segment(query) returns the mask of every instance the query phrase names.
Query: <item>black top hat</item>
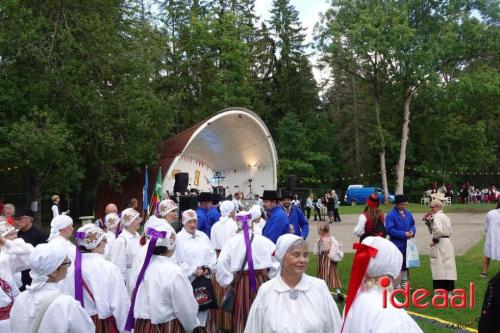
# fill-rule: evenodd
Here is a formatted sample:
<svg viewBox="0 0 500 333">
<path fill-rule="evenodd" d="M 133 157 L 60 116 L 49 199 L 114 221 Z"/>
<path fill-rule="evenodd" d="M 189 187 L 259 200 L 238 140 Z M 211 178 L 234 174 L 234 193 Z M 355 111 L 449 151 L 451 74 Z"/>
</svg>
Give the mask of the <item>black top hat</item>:
<svg viewBox="0 0 500 333">
<path fill-rule="evenodd" d="M 19 208 L 18 210 L 17 208 L 13 217 L 16 218 L 21 218 L 25 216 L 34 217 L 34 213 L 31 209 L 25 208 Z"/>
<path fill-rule="evenodd" d="M 212 204 L 216 205 L 217 204 L 220 202 L 221 198 L 222 197 L 218 194 L 212 194 Z"/>
<path fill-rule="evenodd" d="M 263 192 L 263 196 L 261 198 L 264 200 L 280 200 L 280 198 L 278 194 L 278 191 L 272 190 L 266 190 Z"/>
<path fill-rule="evenodd" d="M 408 202 L 407 198 L 405 197 L 407 196 L 401 195 L 396 195 L 395 198 L 395 204 L 403 203 Z"/>
<path fill-rule="evenodd" d="M 293 192 L 291 191 L 286 190 L 281 192 L 281 198 L 283 199 L 288 198 L 293 199 Z"/>
<path fill-rule="evenodd" d="M 208 192 L 201 192 L 198 197 L 198 202 L 211 202 L 213 197 L 212 193 Z"/>
</svg>

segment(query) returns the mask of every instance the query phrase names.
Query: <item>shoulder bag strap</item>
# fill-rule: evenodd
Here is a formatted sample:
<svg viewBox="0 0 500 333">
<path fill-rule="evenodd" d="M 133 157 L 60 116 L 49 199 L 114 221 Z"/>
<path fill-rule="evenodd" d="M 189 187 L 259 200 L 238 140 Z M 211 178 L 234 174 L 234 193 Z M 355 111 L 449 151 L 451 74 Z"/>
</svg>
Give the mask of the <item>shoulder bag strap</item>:
<svg viewBox="0 0 500 333">
<path fill-rule="evenodd" d="M 42 320 L 48 308 L 52 303 L 54 301 L 62 294 L 60 292 L 56 292 L 52 294 L 45 298 L 41 308 L 37 316 L 34 321 L 32 329 L 32 333 L 38 333 L 39 328 Z"/>
</svg>

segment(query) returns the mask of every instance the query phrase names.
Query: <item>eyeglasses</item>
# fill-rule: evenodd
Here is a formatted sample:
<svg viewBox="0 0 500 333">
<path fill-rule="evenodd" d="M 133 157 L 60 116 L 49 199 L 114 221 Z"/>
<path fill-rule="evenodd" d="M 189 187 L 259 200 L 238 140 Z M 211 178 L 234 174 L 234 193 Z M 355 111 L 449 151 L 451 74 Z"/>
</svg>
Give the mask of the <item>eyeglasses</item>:
<svg viewBox="0 0 500 333">
<path fill-rule="evenodd" d="M 70 266 L 72 262 L 69 258 L 68 260 L 62 263 L 61 266 L 66 265 Z"/>
<path fill-rule="evenodd" d="M 431 210 L 433 208 L 438 208 L 438 206 L 430 206 Z"/>
</svg>

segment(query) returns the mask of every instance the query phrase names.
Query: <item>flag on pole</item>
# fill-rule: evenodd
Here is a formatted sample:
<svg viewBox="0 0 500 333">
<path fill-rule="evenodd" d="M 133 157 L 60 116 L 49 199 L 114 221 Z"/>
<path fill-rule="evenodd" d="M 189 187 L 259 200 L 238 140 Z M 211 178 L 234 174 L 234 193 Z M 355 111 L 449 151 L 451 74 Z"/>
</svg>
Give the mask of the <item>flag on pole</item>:
<svg viewBox="0 0 500 333">
<path fill-rule="evenodd" d="M 145 170 L 145 174 L 143 192 L 143 211 L 149 211 L 148 208 L 149 203 L 148 198 L 148 189 L 149 185 L 148 178 L 148 168 L 146 165 Z"/>
<path fill-rule="evenodd" d="M 162 171 L 160 166 L 157 175 L 156 182 L 153 194 L 152 202 L 152 206 L 155 210 L 161 200 L 162 184 L 163 184 L 162 179 Z"/>
</svg>

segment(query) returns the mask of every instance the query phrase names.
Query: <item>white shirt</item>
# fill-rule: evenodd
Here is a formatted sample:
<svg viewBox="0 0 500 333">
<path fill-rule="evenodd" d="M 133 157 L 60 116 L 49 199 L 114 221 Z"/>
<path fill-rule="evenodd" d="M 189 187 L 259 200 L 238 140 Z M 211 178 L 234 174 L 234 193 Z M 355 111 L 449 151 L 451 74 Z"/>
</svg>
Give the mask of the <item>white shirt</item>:
<svg viewBox="0 0 500 333">
<path fill-rule="evenodd" d="M 18 295 L 19 291 L 16 281 L 15 273 L 28 269 L 30 270 L 29 257 L 34 247 L 20 238 L 17 238 L 13 240 L 6 239 L 4 247 L 0 247 L 0 277 L 8 283 L 12 290 L 12 294 L 14 297 Z"/>
<path fill-rule="evenodd" d="M 256 234 L 261 235 L 266 223 L 266 220 L 262 218 L 261 218 L 259 223 L 253 223 L 253 230 Z"/>
<path fill-rule="evenodd" d="M 140 246 L 140 237 L 138 233 L 136 233 L 133 235 L 124 228 L 121 233 L 115 241 L 113 247 L 111 255 L 111 262 L 117 266 L 121 273 L 130 294 L 132 290 L 135 283 L 131 278 L 131 273 L 133 261 L 136 254 Z"/>
<path fill-rule="evenodd" d="M 240 271 L 241 267 L 246 256 L 246 248 L 243 234 L 239 233 L 227 242 L 222 249 L 218 259 L 216 273 L 216 279 L 220 286 L 224 288 L 228 287 L 233 280 L 234 273 Z M 268 269 L 272 270 L 267 274 L 271 277 L 275 275 L 277 270 L 279 267 L 279 263 L 275 261 L 273 255 L 275 248 L 275 244 L 267 238 L 256 234 L 254 234 L 254 238 L 251 244 L 253 262 L 255 270 Z M 244 270 L 248 270 L 248 261 L 245 266 Z"/>
<path fill-rule="evenodd" d="M 110 261 L 111 259 L 111 255 L 113 246 L 116 239 L 116 232 L 114 231 L 107 231 L 106 234 L 106 240 L 107 240 L 105 249 L 104 256 L 105 259 Z"/>
<path fill-rule="evenodd" d="M 128 293 L 121 274 L 117 267 L 108 261 L 106 261 L 102 255 L 97 253 L 82 253 L 82 273 L 83 279 L 93 295 L 95 302 L 92 299 L 87 291 L 83 288 L 84 308 L 90 316 L 97 314 L 100 319 L 105 319 L 113 315 L 121 333 L 124 329 L 130 305 Z M 74 266 L 68 270 L 67 276 L 62 287 L 62 292 L 70 296 L 74 297 L 75 293 L 74 272 Z"/>
<path fill-rule="evenodd" d="M 358 218 L 358 221 L 354 229 L 354 234 L 359 237 L 361 237 L 365 232 L 365 226 L 367 219 L 365 215 L 364 214 L 360 214 Z"/>
<path fill-rule="evenodd" d="M 387 302 L 387 308 L 383 308 L 383 297 L 382 288 L 375 286 L 368 290 L 360 290 L 345 320 L 343 333 L 422 333 L 422 331 L 413 319 L 407 314 L 405 310 L 394 308 L 389 300 Z"/>
<path fill-rule="evenodd" d="M 59 213 L 59 209 L 57 205 L 53 204 L 51 208 L 53 214 L 53 218 L 54 218 L 59 215 L 60 215 Z"/>
<path fill-rule="evenodd" d="M 484 247 L 484 255 L 489 258 L 500 262 L 500 209 L 495 209 L 488 212 L 486 217 L 485 226 L 486 237 Z"/>
<path fill-rule="evenodd" d="M 245 333 L 270 333 L 274 332 L 287 333 L 339 333 L 342 323 L 339 311 L 324 281 L 304 274 L 296 287 L 292 289 L 286 284 L 278 273 L 275 278 L 261 285 L 256 298 L 251 308 L 245 329 Z M 299 296 L 294 300 L 290 297 L 292 290 L 297 291 Z"/>
<path fill-rule="evenodd" d="M 89 315 L 72 296 L 61 294 L 53 301 L 47 309 L 39 327 L 38 332 L 49 333 L 95 333 L 95 327 Z M 56 283 L 47 283 L 38 290 L 34 292 L 28 290 L 21 293 L 16 299 L 10 314 L 11 331 L 14 333 L 28 333 L 32 331 L 32 327 L 37 314 L 39 313 L 46 299 L 55 293 L 60 293 Z"/>
<path fill-rule="evenodd" d="M 207 235 L 199 230 L 196 230 L 194 235 L 191 234 L 183 228 L 177 235 L 176 246 L 176 250 L 175 248 L 177 262 L 191 282 L 195 279 L 195 275 L 197 267 L 207 266 L 210 270 L 214 271 L 216 267 L 216 260 L 217 262 L 216 254 Z"/>
<path fill-rule="evenodd" d="M 213 248 L 217 250 L 221 250 L 225 243 L 231 238 L 236 235 L 238 228 L 236 222 L 230 217 L 221 217 L 219 221 L 214 224 L 211 229 L 211 234 L 210 240 Z"/>
<path fill-rule="evenodd" d="M 168 322 L 178 318 L 186 332 L 191 332 L 200 324 L 197 317 L 198 305 L 193 295 L 193 289 L 180 267 L 169 258 L 164 256 L 153 255 L 145 274 L 144 279 L 138 290 L 134 310 L 135 318 L 150 319 L 153 324 L 159 324 Z"/>
</svg>

